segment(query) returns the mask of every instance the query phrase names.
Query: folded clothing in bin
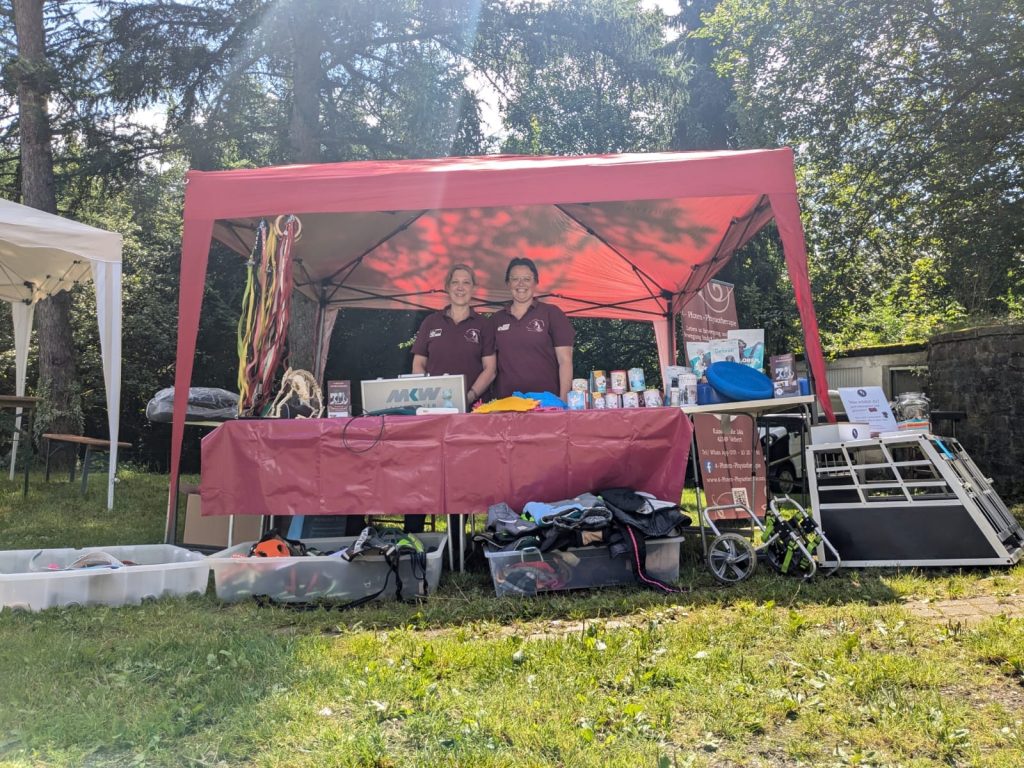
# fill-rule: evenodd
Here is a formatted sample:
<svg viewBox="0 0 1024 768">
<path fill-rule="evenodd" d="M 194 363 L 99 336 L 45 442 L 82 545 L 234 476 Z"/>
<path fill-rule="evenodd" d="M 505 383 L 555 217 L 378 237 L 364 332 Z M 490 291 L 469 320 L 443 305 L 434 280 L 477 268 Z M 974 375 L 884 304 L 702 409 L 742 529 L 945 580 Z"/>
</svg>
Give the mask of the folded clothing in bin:
<svg viewBox="0 0 1024 768">
<path fill-rule="evenodd" d="M 547 558 L 510 560 L 506 562 L 492 574 L 498 594 L 508 593 L 522 595 L 533 595 L 543 591 L 557 591 L 570 588 L 573 578 L 573 568 L 579 564 L 581 558 L 567 550 Z M 601 582 L 594 582 L 594 573 L 589 573 L 587 586 L 597 585 Z"/>
<path fill-rule="evenodd" d="M 531 596 L 543 592 L 627 585 L 638 581 L 630 560 L 622 557 L 613 557 L 606 545 L 542 552 L 538 550 L 500 551 L 487 548 L 484 553 L 489 566 L 496 594 L 500 596 Z M 648 579 L 662 584 L 673 592 L 680 591 L 667 586 L 678 579 L 681 536 L 663 539 L 653 539 L 645 541 L 645 556 L 644 573 Z"/>
<path fill-rule="evenodd" d="M 631 569 L 636 581 L 644 586 L 666 592 L 679 591 L 648 573 L 646 543 L 649 538 L 670 537 L 691 522 L 675 505 L 626 488 L 613 488 L 551 503 L 530 502 L 519 515 L 504 503 L 492 506 L 488 511 L 488 526 L 476 539 L 486 544 L 498 594 L 502 594 L 499 582 L 507 587 L 506 591 L 521 589 L 524 594 L 545 590 L 604 585 L 596 582 L 572 583 L 572 568 L 577 564 L 569 557 L 544 557 L 545 553 L 575 552 L 584 547 L 605 547 L 606 558 L 630 557 L 624 567 L 627 572 Z M 512 559 L 498 558 L 498 553 L 517 553 L 532 552 L 537 557 Z M 676 554 L 674 578 L 678 576 L 678 553 Z M 495 570 L 498 559 L 502 564 L 501 571 Z M 623 583 L 615 577 L 609 583 Z"/>
</svg>

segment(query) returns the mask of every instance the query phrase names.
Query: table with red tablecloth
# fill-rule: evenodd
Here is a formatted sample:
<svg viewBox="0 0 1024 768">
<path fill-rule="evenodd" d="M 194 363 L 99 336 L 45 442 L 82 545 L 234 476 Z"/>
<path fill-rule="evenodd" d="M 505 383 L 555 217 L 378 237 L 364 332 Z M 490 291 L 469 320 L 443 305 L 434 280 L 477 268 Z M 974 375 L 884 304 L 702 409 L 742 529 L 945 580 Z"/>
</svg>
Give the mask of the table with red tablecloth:
<svg viewBox="0 0 1024 768">
<path fill-rule="evenodd" d="M 240 420 L 223 424 L 202 440 L 202 509 L 204 515 L 334 515 L 483 514 L 489 505 L 504 501 L 517 510 L 530 501 L 556 501 L 599 488 L 627 486 L 673 501 L 681 497 L 691 436 L 691 423 L 677 407 L 621 410 L 365 417 L 348 419 Z"/>
</svg>

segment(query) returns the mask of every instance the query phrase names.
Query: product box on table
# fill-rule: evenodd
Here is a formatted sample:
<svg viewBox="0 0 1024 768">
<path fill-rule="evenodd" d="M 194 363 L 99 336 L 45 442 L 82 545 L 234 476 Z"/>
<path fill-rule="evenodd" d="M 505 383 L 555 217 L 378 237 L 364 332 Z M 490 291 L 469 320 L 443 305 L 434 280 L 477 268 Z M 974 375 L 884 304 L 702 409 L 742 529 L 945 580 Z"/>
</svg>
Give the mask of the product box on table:
<svg viewBox="0 0 1024 768">
<path fill-rule="evenodd" d="M 352 601 L 380 591 L 387 584 L 387 589 L 376 598 L 382 600 L 395 599 L 395 580 L 383 555 L 371 554 L 362 555 L 350 562 L 339 557 L 319 556 L 285 557 L 246 557 L 254 542 L 246 542 L 212 555 L 207 559 L 213 571 L 217 597 L 224 601 L 233 602 L 263 595 L 279 602 L 307 602 L 319 600 Z M 428 594 L 433 594 L 438 586 L 447 536 L 439 533 L 419 533 L 415 535 L 426 548 L 426 577 Z M 413 574 L 413 563 L 409 557 L 403 555 L 398 562 L 403 598 L 412 599 L 419 595 L 421 574 Z M 305 545 L 323 552 L 334 552 L 355 543 L 356 537 L 305 539 Z"/>
<path fill-rule="evenodd" d="M 543 592 L 634 584 L 636 582 L 629 555 L 612 558 L 607 546 L 593 546 L 543 552 L 533 548 L 517 551 L 485 551 L 495 589 L 496 595 L 531 595 Z M 681 537 L 646 540 L 646 571 L 651 577 L 673 584 L 678 578 Z"/>
<path fill-rule="evenodd" d="M 205 557 L 198 553 L 170 545 L 130 545 L 105 547 L 15 550 L 0 552 L 0 608 L 11 608 L 35 611 L 57 606 L 80 605 L 102 605 L 115 606 L 140 603 L 143 599 L 205 593 L 210 569 Z M 90 567 L 68 568 L 88 555 L 95 555 L 98 562 L 104 554 L 125 564 L 119 567 L 96 565 Z"/>
<path fill-rule="evenodd" d="M 810 431 L 810 440 L 812 444 L 836 443 L 870 439 L 872 435 L 871 425 L 864 423 L 858 423 L 840 422 L 835 424 L 824 424 L 812 425 Z"/>
</svg>

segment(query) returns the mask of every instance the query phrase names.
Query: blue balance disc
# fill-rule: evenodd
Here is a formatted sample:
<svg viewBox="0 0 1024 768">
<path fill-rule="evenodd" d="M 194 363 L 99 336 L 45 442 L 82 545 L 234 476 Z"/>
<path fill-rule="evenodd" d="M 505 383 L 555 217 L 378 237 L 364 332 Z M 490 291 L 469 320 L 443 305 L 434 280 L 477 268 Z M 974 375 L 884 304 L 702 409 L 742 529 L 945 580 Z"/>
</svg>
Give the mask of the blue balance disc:
<svg viewBox="0 0 1024 768">
<path fill-rule="evenodd" d="M 706 369 L 706 377 L 711 386 L 721 395 L 734 401 L 769 399 L 773 398 L 773 386 L 771 380 L 758 370 L 736 362 L 723 361 L 713 363 Z"/>
</svg>

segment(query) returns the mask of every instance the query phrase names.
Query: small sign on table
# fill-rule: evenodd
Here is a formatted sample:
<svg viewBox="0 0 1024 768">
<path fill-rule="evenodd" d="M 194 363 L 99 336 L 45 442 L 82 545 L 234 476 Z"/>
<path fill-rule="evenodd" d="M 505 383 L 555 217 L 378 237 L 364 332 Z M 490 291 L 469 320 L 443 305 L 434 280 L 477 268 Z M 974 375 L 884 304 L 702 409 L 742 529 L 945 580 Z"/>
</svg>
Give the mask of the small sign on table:
<svg viewBox="0 0 1024 768">
<path fill-rule="evenodd" d="M 898 432 L 898 426 L 882 388 L 877 386 L 839 388 L 839 393 L 849 422 L 868 424 L 872 436 L 887 432 Z"/>
<path fill-rule="evenodd" d="M 348 380 L 333 380 L 328 382 L 328 391 L 327 414 L 328 418 L 345 418 L 351 416 L 351 382 Z"/>
</svg>

